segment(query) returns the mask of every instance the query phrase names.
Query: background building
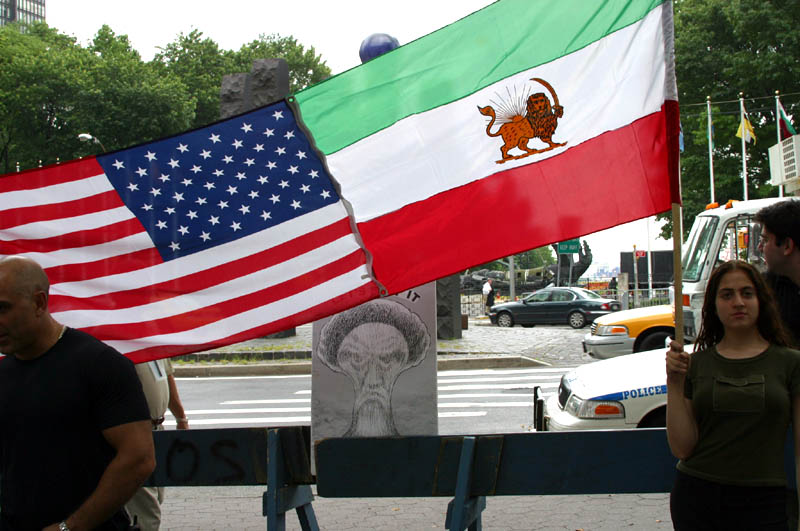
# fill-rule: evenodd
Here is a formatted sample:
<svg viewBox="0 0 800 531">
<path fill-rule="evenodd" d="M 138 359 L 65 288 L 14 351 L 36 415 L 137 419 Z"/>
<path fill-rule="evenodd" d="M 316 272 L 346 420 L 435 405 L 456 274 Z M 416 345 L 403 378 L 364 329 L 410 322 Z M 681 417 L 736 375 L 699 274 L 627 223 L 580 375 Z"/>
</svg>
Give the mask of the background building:
<svg viewBox="0 0 800 531">
<path fill-rule="evenodd" d="M 0 26 L 13 22 L 28 22 L 45 21 L 45 0 L 0 0 Z"/>
</svg>

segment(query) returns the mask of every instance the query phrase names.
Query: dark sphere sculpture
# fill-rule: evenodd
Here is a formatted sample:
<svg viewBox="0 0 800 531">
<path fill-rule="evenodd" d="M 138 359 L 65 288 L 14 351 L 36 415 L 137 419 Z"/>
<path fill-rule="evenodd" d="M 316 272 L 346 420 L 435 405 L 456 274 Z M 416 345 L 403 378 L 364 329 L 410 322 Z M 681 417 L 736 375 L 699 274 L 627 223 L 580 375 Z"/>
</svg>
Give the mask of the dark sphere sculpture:
<svg viewBox="0 0 800 531">
<path fill-rule="evenodd" d="M 364 39 L 360 46 L 359 55 L 363 64 L 377 57 L 398 47 L 399 43 L 397 39 L 385 33 L 375 33 Z"/>
</svg>

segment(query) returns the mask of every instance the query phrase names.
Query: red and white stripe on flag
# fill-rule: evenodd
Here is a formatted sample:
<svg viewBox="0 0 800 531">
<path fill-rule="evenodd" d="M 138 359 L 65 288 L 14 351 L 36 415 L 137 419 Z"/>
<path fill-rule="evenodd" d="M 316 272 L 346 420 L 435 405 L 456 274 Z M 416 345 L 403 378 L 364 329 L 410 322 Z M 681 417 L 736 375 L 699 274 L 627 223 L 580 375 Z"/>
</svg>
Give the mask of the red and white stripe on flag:
<svg viewBox="0 0 800 531">
<path fill-rule="evenodd" d="M 337 195 L 332 198 L 329 178 L 312 168 L 305 179 L 298 176 L 303 167 L 283 156 L 295 149 L 304 159 L 312 154 L 278 141 L 286 153 L 266 157 L 274 166 L 248 170 L 247 140 L 240 147 L 202 146 L 203 138 L 224 137 L 225 128 L 217 124 L 191 133 L 198 138 L 174 137 L 128 150 L 0 177 L 0 256 L 20 254 L 32 258 L 43 266 L 51 282 L 50 309 L 57 321 L 88 332 L 138 362 L 208 349 L 273 333 L 335 313 L 379 295 L 366 265 L 366 256 L 352 232 L 347 212 Z M 193 153 L 210 162 L 196 172 L 197 164 L 188 158 Z M 262 151 L 270 146 L 254 136 L 253 146 Z M 324 198 L 316 205 L 306 198 L 316 191 Z M 214 227 L 227 224 L 232 235 L 214 232 Z M 229 170 L 238 160 L 244 165 L 241 170 Z M 247 125 L 246 116 L 235 119 Z"/>
</svg>

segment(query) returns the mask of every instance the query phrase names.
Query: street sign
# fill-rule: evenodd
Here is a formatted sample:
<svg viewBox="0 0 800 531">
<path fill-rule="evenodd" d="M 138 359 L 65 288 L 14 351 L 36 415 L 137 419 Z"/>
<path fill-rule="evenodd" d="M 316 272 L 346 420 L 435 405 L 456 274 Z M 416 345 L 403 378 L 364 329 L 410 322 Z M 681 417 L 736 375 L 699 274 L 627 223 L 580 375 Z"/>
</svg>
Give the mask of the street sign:
<svg viewBox="0 0 800 531">
<path fill-rule="evenodd" d="M 578 239 L 575 239 L 567 241 L 558 243 L 558 254 L 572 254 L 580 252 L 580 243 Z"/>
<path fill-rule="evenodd" d="M 646 251 L 642 250 L 636 250 L 635 252 L 635 256 L 637 259 L 640 258 L 645 258 L 646 256 Z"/>
</svg>

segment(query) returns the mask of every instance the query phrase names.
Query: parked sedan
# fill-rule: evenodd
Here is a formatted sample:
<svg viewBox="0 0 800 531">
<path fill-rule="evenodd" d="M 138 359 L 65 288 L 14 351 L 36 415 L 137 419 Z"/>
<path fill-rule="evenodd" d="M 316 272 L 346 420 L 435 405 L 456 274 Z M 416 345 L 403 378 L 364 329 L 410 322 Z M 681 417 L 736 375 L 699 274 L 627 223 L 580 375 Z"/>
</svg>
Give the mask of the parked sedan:
<svg viewBox="0 0 800 531">
<path fill-rule="evenodd" d="M 531 326 L 537 324 L 557 324 L 568 323 L 574 328 L 581 328 L 598 317 L 619 310 L 621 306 L 618 301 L 603 298 L 591 291 L 582 288 L 564 287 L 554 287 L 538 290 L 523 300 L 494 305 L 490 308 L 489 315 L 491 322 L 499 326 L 510 327 L 519 324 L 523 326 Z"/>
</svg>

